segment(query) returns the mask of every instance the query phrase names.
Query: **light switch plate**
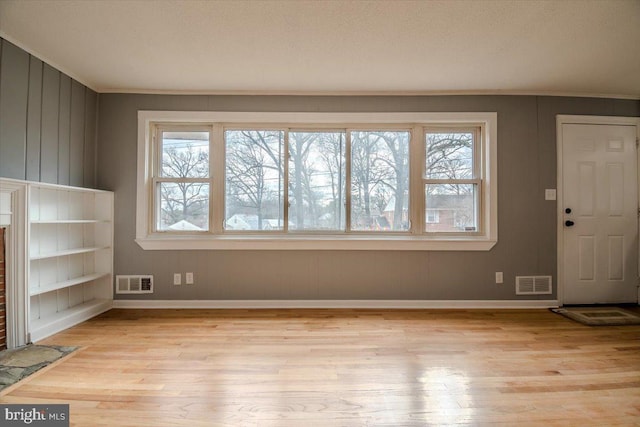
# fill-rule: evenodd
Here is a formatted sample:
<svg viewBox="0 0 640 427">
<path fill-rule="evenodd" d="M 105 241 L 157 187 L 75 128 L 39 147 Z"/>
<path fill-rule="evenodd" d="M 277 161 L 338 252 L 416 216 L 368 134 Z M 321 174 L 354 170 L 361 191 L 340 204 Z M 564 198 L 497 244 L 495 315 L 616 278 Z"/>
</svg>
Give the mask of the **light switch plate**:
<svg viewBox="0 0 640 427">
<path fill-rule="evenodd" d="M 545 200 L 556 200 L 556 189 L 545 189 Z"/>
</svg>

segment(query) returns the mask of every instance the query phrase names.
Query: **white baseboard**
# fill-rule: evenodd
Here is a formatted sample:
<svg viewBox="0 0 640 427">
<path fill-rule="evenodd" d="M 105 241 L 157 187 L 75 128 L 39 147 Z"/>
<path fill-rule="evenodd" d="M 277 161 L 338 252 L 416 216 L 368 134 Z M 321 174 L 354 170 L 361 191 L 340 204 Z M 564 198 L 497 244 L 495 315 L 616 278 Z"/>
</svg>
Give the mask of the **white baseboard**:
<svg viewBox="0 0 640 427">
<path fill-rule="evenodd" d="M 146 309 L 276 309 L 307 308 L 336 308 L 379 309 L 513 309 L 552 308 L 560 306 L 558 300 L 113 300 L 113 308 Z"/>
<path fill-rule="evenodd" d="M 52 318 L 48 321 L 32 322 L 31 326 L 32 328 L 30 338 L 32 342 L 36 342 L 90 319 L 100 314 L 109 310 L 113 307 L 112 300 L 106 300 L 96 299 L 80 305 L 79 305 L 58 313 L 57 318 Z"/>
</svg>

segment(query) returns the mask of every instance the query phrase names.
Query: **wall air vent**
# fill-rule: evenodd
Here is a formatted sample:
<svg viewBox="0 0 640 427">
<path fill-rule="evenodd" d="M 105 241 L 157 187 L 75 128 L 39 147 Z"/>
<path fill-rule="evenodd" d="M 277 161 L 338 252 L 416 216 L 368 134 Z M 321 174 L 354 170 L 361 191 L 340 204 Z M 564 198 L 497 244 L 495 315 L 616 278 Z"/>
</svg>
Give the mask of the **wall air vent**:
<svg viewBox="0 0 640 427">
<path fill-rule="evenodd" d="M 116 275 L 116 294 L 140 294 L 153 293 L 153 275 Z"/>
<path fill-rule="evenodd" d="M 552 294 L 552 276 L 516 276 L 516 295 L 533 295 Z"/>
</svg>

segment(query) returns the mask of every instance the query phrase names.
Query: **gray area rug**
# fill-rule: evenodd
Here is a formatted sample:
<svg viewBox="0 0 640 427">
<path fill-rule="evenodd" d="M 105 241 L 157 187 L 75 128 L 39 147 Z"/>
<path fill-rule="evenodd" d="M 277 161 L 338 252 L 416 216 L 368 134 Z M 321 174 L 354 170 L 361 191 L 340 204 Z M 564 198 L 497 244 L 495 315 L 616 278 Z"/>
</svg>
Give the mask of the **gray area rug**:
<svg viewBox="0 0 640 427">
<path fill-rule="evenodd" d="M 35 345 L 31 344 L 26 346 L 15 349 L 0 351 L 0 391 L 9 386 L 21 380 L 57 360 L 76 350 L 78 347 Z"/>
<path fill-rule="evenodd" d="M 611 326 L 634 325 L 640 325 L 640 316 L 633 312 L 616 307 L 567 307 L 554 309 L 550 310 L 559 314 L 588 326 Z"/>
</svg>

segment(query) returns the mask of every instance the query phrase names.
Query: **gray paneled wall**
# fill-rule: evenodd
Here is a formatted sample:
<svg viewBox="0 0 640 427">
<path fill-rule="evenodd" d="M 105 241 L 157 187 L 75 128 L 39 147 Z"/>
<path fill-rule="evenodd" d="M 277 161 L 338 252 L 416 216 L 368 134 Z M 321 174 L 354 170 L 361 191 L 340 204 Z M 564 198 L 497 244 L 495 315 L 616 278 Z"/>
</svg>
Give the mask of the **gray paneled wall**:
<svg viewBox="0 0 640 427">
<path fill-rule="evenodd" d="M 85 187 L 95 187 L 96 181 L 95 157 L 96 151 L 97 94 L 93 91 L 9 42 L 0 38 L 0 177 L 14 178 Z"/>
<path fill-rule="evenodd" d="M 544 189 L 556 187 L 556 154 L 555 115 L 563 114 L 640 116 L 640 101 L 630 100 L 522 96 L 418 96 L 414 97 L 250 96 L 182 96 L 102 94 L 99 101 L 99 153 L 98 174 L 100 187 L 116 191 L 115 274 L 154 274 L 154 295 L 126 295 L 119 298 L 160 299 L 387 299 L 476 300 L 554 299 L 556 294 L 537 297 L 515 296 L 515 275 L 553 275 L 556 280 L 556 203 L 544 200 Z M 416 111 L 433 112 L 476 111 L 494 111 L 498 113 L 498 140 L 499 240 L 497 245 L 489 252 L 321 251 L 143 251 L 135 242 L 137 110 L 289 111 L 382 112 Z M 173 272 L 194 272 L 196 285 L 172 286 Z M 504 271 L 505 284 L 495 284 L 495 271 Z"/>
</svg>

